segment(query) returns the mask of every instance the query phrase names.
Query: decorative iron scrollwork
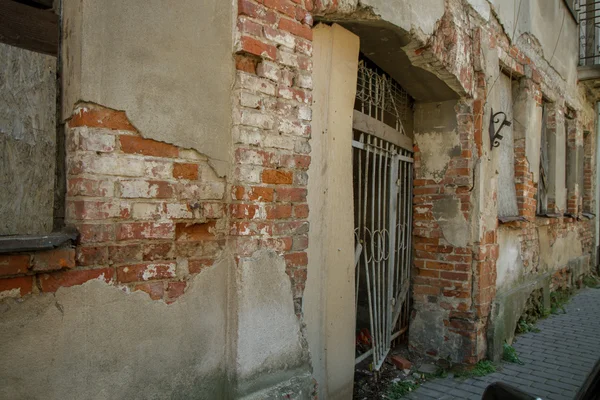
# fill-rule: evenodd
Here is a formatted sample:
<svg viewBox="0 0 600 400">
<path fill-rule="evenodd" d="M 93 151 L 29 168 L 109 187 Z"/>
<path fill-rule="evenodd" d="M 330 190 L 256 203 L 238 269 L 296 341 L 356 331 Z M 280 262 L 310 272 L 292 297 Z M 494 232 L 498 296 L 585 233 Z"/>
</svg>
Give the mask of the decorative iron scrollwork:
<svg viewBox="0 0 600 400">
<path fill-rule="evenodd" d="M 492 151 L 494 147 L 499 147 L 500 141 L 504 138 L 499 132 L 506 126 L 511 126 L 512 122 L 507 121 L 507 117 L 504 112 L 500 112 L 494 113 L 493 109 L 491 109 L 489 127 L 490 143 Z M 495 128 L 495 124 L 501 123 L 497 130 Z M 501 116 L 504 117 L 501 122 Z"/>
</svg>

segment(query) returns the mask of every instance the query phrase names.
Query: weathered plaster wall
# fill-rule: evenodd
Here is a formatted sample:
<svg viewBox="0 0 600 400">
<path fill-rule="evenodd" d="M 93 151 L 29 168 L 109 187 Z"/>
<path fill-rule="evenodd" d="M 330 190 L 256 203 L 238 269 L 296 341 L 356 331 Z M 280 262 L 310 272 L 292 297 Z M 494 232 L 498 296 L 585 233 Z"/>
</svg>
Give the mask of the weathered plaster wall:
<svg viewBox="0 0 600 400">
<path fill-rule="evenodd" d="M 445 10 L 444 0 L 427 0 L 417 3 L 409 1 L 399 0 L 363 0 L 359 3 L 364 7 L 370 7 L 374 14 L 381 16 L 387 21 L 397 26 L 406 31 L 422 37 L 426 37 L 434 33 L 436 22 L 441 18 Z"/>
<path fill-rule="evenodd" d="M 258 15 L 240 7 L 238 44 L 232 44 L 234 14 L 230 3 L 189 2 L 175 6 L 163 1 L 102 4 L 69 1 L 65 11 L 66 100 L 70 108 L 67 121 L 67 221 L 81 233 L 75 247 L 60 252 L 4 255 L 0 257 L 0 297 L 14 297 L 33 306 L 19 314 L 42 335 L 41 325 L 51 323 L 34 310 L 54 293 L 85 293 L 87 280 L 102 280 L 98 295 L 70 307 L 94 318 L 94 324 L 79 320 L 78 330 L 69 325 L 48 325 L 64 341 L 101 323 L 103 338 L 82 334 L 70 343 L 78 354 L 99 353 L 111 362 L 90 363 L 84 356 L 53 364 L 52 351 L 30 352 L 23 364 L 51 365 L 62 376 L 58 397 L 92 398 L 102 385 L 112 385 L 110 377 L 119 373 L 119 385 L 103 398 L 283 398 L 292 392 L 298 400 L 311 398 L 314 388 L 302 324 L 301 305 L 306 274 L 307 218 L 306 190 L 311 110 L 311 26 L 285 18 L 277 9 L 262 7 Z M 7 377 L 5 389 L 18 394 L 23 369 Z M 256 26 L 267 13 L 271 17 L 260 30 L 260 40 L 242 27 Z M 11 338 L 21 329 L 17 319 L 7 322 Z M 235 64 L 239 69 L 235 86 L 226 78 Z M 253 46 L 262 39 L 271 51 L 267 54 Z M 70 371 L 81 371 L 79 381 L 69 381 Z M 124 353 L 115 340 L 121 340 L 133 353 Z M 214 154 L 212 148 L 225 151 L 224 158 Z M 45 387 L 30 388 L 33 397 Z M 268 39 L 261 35 L 264 31 L 276 32 Z M 128 296 L 145 299 L 143 303 L 133 302 Z M 40 382 L 53 380 L 42 373 Z M 216 174 L 225 170 L 227 178 Z"/>
<path fill-rule="evenodd" d="M 232 1 L 211 0 L 200 3 L 192 0 L 181 1 L 175 6 L 166 0 L 146 0 L 100 2 L 92 0 L 64 0 L 63 5 L 64 32 L 63 36 L 64 78 L 63 119 L 69 117 L 74 105 L 79 101 L 91 102 L 119 110 L 125 110 L 134 126 L 148 138 L 194 149 L 208 156 L 220 176 L 225 175 L 231 144 L 231 89 L 234 78 L 234 66 L 232 58 L 234 9 Z"/>
<path fill-rule="evenodd" d="M 509 0 L 492 0 L 490 3 L 500 22 L 511 39 L 518 43 L 530 43 L 531 40 L 535 40 L 545 59 L 556 71 L 571 89 L 575 86 L 577 78 L 578 46 L 578 27 L 563 1 L 533 0 L 529 1 Z"/>
<path fill-rule="evenodd" d="M 562 287 L 575 287 L 583 276 L 589 273 L 591 256 L 593 245 L 593 224 L 589 221 L 575 221 L 569 218 L 549 219 L 541 218 L 532 223 L 525 223 L 515 226 L 501 226 L 498 230 L 499 257 L 496 264 L 497 272 L 496 288 L 497 296 L 494 301 L 491 324 L 488 330 L 488 356 L 493 359 L 501 359 L 503 342 L 512 343 L 517 323 L 523 312 L 529 298 L 536 289 L 541 291 L 545 308 L 550 308 L 550 292 Z"/>
<path fill-rule="evenodd" d="M 503 127 L 501 134 L 503 137 L 498 148 L 492 154 L 496 163 L 498 178 L 498 195 L 498 216 L 505 217 L 518 215 L 517 199 L 515 184 L 515 169 L 513 125 Z M 495 89 L 490 95 L 490 105 L 495 113 L 500 111 L 506 113 L 506 121 L 513 122 L 513 81 L 506 74 L 500 73 Z M 496 124 L 493 128 L 498 129 L 500 125 Z M 499 122 L 502 122 L 502 115 Z"/>
<path fill-rule="evenodd" d="M 230 263 L 223 261 L 208 269 L 191 281 L 185 296 L 172 304 L 152 300 L 148 294 L 141 292 L 130 293 L 99 280 L 92 280 L 83 285 L 60 289 L 55 293 L 26 297 L 22 301 L 7 299 L 0 304 L 0 349 L 3 355 L 0 362 L 0 398 L 54 399 L 77 398 L 83 399 L 182 398 L 214 399 L 227 397 L 228 388 L 225 360 L 227 348 L 227 277 Z M 31 380 L 37 384 L 24 384 L 24 379 Z"/>
<path fill-rule="evenodd" d="M 497 274 L 496 285 L 498 293 L 509 289 L 514 285 L 522 281 L 524 273 L 523 266 L 521 242 L 517 231 L 506 229 L 498 229 L 499 256 L 496 264 Z"/>
<path fill-rule="evenodd" d="M 451 158 L 460 154 L 460 138 L 456 129 L 457 125 L 456 110 L 455 112 L 456 101 L 448 101 L 437 103 L 415 103 L 414 120 L 415 141 L 421 150 L 422 167 L 417 172 L 419 179 L 430 179 L 440 182 L 445 175 Z"/>
<path fill-rule="evenodd" d="M 0 43 L 0 58 L 3 64 L 0 74 L 0 173 L 0 235 L 23 234 L 39 234 L 51 232 L 53 225 L 53 213 L 56 154 L 56 57 L 40 54 Z"/>
<path fill-rule="evenodd" d="M 568 231 L 563 233 L 557 237 L 557 233 L 552 231 L 550 227 L 543 227 L 539 229 L 540 255 L 540 261 L 539 270 L 542 272 L 551 272 L 567 265 L 569 261 L 583 255 L 583 251 L 581 239 L 576 231 Z"/>
<path fill-rule="evenodd" d="M 407 32 L 412 32 L 422 39 L 425 38 L 433 33 L 437 22 L 442 16 L 445 10 L 444 4 L 444 0 L 426 0 L 422 1 L 417 4 L 411 1 L 397 0 L 320 0 L 319 5 L 318 14 L 327 14 L 333 12 L 342 14 L 358 11 L 366 12 L 366 15 L 372 15 L 381 17 L 384 20 L 402 29 Z"/>
<path fill-rule="evenodd" d="M 237 381 L 236 398 L 260 399 L 276 398 L 280 389 L 272 386 L 291 380 L 291 385 L 284 387 L 284 392 L 292 390 L 297 399 L 310 399 L 313 387 L 307 343 L 301 330 L 300 321 L 295 313 L 291 282 L 286 272 L 285 260 L 274 251 L 259 250 L 250 257 L 246 257 L 241 260 L 236 271 L 236 281 L 235 308 L 228 309 L 237 320 L 233 324 L 236 334 L 234 339 L 235 365 L 235 377 Z"/>
<path fill-rule="evenodd" d="M 358 37 L 335 23 L 333 26 L 319 25 L 315 28 L 314 67 L 313 77 L 315 85 L 314 97 L 315 113 L 313 118 L 312 161 L 309 172 L 308 200 L 310 208 L 309 256 L 308 277 L 303 308 L 307 326 L 307 336 L 311 351 L 315 379 L 319 386 L 319 397 L 327 399 L 346 399 L 352 397 L 354 365 L 355 325 L 355 296 L 354 229 L 352 181 L 352 119 L 357 77 L 359 41 Z M 340 199 L 348 200 L 340 204 Z"/>
</svg>

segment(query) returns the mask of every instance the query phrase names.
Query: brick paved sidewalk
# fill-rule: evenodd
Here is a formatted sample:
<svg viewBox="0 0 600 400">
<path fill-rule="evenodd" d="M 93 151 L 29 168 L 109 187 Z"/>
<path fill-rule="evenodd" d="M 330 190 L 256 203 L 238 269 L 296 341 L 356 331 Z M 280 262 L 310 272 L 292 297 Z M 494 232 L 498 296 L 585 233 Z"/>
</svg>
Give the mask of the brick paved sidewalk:
<svg viewBox="0 0 600 400">
<path fill-rule="evenodd" d="M 524 365 L 504 363 L 500 371 L 481 378 L 473 378 L 462 381 L 451 378 L 439 379 L 427 382 L 406 398 L 418 400 L 441 399 L 481 399 L 484 390 L 490 383 L 500 381 L 509 384 L 546 400 L 572 400 L 595 363 L 600 357 L 600 289 L 583 289 L 566 306 L 566 314 L 553 315 L 546 319 L 538 322 L 539 333 L 529 333 L 518 336 L 514 346 Z"/>
</svg>

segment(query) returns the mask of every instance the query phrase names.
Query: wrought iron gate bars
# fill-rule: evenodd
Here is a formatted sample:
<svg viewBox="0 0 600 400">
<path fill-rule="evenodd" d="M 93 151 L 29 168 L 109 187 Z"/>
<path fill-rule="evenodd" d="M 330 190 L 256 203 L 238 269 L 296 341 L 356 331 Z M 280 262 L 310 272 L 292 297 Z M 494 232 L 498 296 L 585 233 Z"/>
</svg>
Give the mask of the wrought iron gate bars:
<svg viewBox="0 0 600 400">
<path fill-rule="evenodd" d="M 393 332 L 406 302 L 410 280 L 412 207 L 412 166 L 413 160 L 410 152 L 375 136 L 360 132 L 358 140 L 353 141 L 354 152 L 359 152 L 355 158 L 355 170 L 357 184 L 355 220 L 359 225 L 355 228 L 356 246 L 356 303 L 357 309 L 361 281 L 361 265 L 364 269 L 366 283 L 371 339 L 371 349 L 356 358 L 356 364 L 372 354 L 374 369 L 379 370 L 390 348 L 392 340 L 399 335 L 401 331 Z"/>
</svg>

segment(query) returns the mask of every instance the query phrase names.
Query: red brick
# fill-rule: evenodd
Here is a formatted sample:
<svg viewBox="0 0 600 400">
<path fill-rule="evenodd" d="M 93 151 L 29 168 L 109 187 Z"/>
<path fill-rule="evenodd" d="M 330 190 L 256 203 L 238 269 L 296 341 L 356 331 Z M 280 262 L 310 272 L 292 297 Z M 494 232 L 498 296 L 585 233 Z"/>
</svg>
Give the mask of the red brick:
<svg viewBox="0 0 600 400">
<path fill-rule="evenodd" d="M 32 292 L 33 284 L 33 277 L 29 276 L 21 277 L 0 279 L 0 293 L 10 291 L 19 291 L 20 296 L 24 296 L 29 294 Z"/>
<path fill-rule="evenodd" d="M 152 300 L 159 300 L 163 298 L 164 290 L 164 282 L 152 282 L 150 283 L 138 284 L 134 286 L 134 291 L 141 291 L 145 292 L 149 295 Z"/>
<path fill-rule="evenodd" d="M 198 165 L 189 163 L 174 163 L 173 168 L 173 177 L 179 179 L 198 180 Z"/>
<path fill-rule="evenodd" d="M 272 249 L 279 252 L 287 251 L 291 250 L 293 241 L 291 237 L 281 237 L 279 238 L 270 238 L 262 239 L 261 242 L 262 247 Z"/>
<path fill-rule="evenodd" d="M 277 223 L 273 225 L 273 235 L 293 235 L 307 233 L 309 225 L 307 221 L 291 221 L 287 222 L 283 222 Z"/>
<path fill-rule="evenodd" d="M 417 285 L 413 285 L 413 291 L 414 295 L 439 295 L 440 289 L 436 287 L 431 286 Z"/>
<path fill-rule="evenodd" d="M 109 246 L 108 249 L 108 255 L 110 262 L 118 264 L 120 263 L 136 261 L 142 261 L 142 246 L 138 244 L 125 244 L 127 245 Z"/>
<path fill-rule="evenodd" d="M 26 273 L 29 268 L 30 264 L 30 255 L 0 255 L 0 276 L 17 275 Z"/>
<path fill-rule="evenodd" d="M 251 187 L 248 193 L 248 200 L 255 201 L 272 202 L 274 197 L 274 188 L 258 187 Z"/>
<path fill-rule="evenodd" d="M 302 7 L 298 6 L 299 7 L 296 7 L 295 19 L 300 22 L 304 22 L 312 26 L 313 22 L 313 20 L 311 14 L 306 11 L 307 10 Z"/>
<path fill-rule="evenodd" d="M 445 297 L 464 298 L 468 298 L 471 296 L 470 292 L 466 291 L 456 290 L 446 290 L 442 292 Z"/>
<path fill-rule="evenodd" d="M 120 182 L 121 198 L 150 198 L 163 199 L 172 198 L 174 193 L 173 186 L 171 183 L 165 181 L 149 180 L 123 180 Z M 127 218 L 123 214 L 121 218 Z"/>
<path fill-rule="evenodd" d="M 312 60 L 310 57 L 299 55 L 297 55 L 298 66 L 300 70 L 308 71 L 312 70 Z"/>
<path fill-rule="evenodd" d="M 439 262 L 433 261 L 427 261 L 426 265 L 428 269 L 443 270 L 447 270 L 451 271 L 454 269 L 453 264 Z"/>
<path fill-rule="evenodd" d="M 244 199 L 245 189 L 243 186 L 233 186 L 231 189 L 232 199 L 235 200 L 242 200 Z"/>
<path fill-rule="evenodd" d="M 277 201 L 282 202 L 306 202 L 307 190 L 304 188 L 277 188 L 276 191 L 277 197 Z"/>
<path fill-rule="evenodd" d="M 469 274 L 461 272 L 442 271 L 440 275 L 443 279 L 448 279 L 452 281 L 468 281 L 469 279 Z"/>
<path fill-rule="evenodd" d="M 67 183 L 67 194 L 71 196 L 105 197 L 113 194 L 111 190 L 112 182 L 85 178 L 70 178 Z"/>
<path fill-rule="evenodd" d="M 238 31 L 242 33 L 247 33 L 259 37 L 263 35 L 263 26 L 246 18 L 242 17 L 242 18 L 238 19 L 237 25 Z"/>
<path fill-rule="evenodd" d="M 211 240 L 215 238 L 215 231 L 216 221 L 209 221 L 211 222 L 190 224 L 186 223 L 176 223 L 175 234 L 176 240 L 181 241 L 198 241 Z"/>
<path fill-rule="evenodd" d="M 309 212 L 309 206 L 306 204 L 300 204 L 294 206 L 294 216 L 297 218 L 303 219 L 304 218 L 308 218 Z"/>
<path fill-rule="evenodd" d="M 305 282 L 307 278 L 307 270 L 304 268 L 299 268 L 294 271 L 293 276 L 294 280 L 297 281 Z"/>
<path fill-rule="evenodd" d="M 81 243 L 93 243 L 106 242 L 114 240 L 115 234 L 115 227 L 111 224 L 78 224 L 77 228 L 80 234 L 80 238 L 79 239 Z"/>
<path fill-rule="evenodd" d="M 75 267 L 75 248 L 65 248 L 63 249 L 56 249 L 48 251 L 40 252 L 34 254 L 32 260 L 32 270 L 37 272 L 44 271 L 50 271 L 64 269 L 70 269 Z"/>
<path fill-rule="evenodd" d="M 269 24 L 273 24 L 276 22 L 277 16 L 275 12 L 267 9 L 262 6 L 256 4 L 250 0 L 238 0 L 238 15 L 247 15 L 265 22 Z"/>
<path fill-rule="evenodd" d="M 140 281 L 166 279 L 175 277 L 176 264 L 172 262 L 170 263 L 146 263 L 122 266 L 117 268 L 117 279 L 119 282 L 126 283 Z"/>
<path fill-rule="evenodd" d="M 297 252 L 295 253 L 291 253 L 284 255 L 284 258 L 286 262 L 286 266 L 289 268 L 295 267 L 304 266 L 308 265 L 308 260 L 307 253 L 305 252 Z"/>
<path fill-rule="evenodd" d="M 74 270 L 62 272 L 58 272 L 51 274 L 44 274 L 38 277 L 41 289 L 44 292 L 54 292 L 61 287 L 69 287 L 82 284 L 90 280 L 99 279 L 109 283 L 112 279 L 114 275 L 114 270 L 111 268 L 99 268 L 101 269 L 78 270 Z"/>
<path fill-rule="evenodd" d="M 169 242 L 161 243 L 154 243 L 154 242 L 145 245 L 143 249 L 143 261 L 165 260 L 174 259 L 173 247 L 173 243 Z"/>
<path fill-rule="evenodd" d="M 190 274 L 194 274 L 199 273 L 203 270 L 212 266 L 215 260 L 211 259 L 191 259 L 189 260 L 188 261 L 188 270 Z"/>
<path fill-rule="evenodd" d="M 296 13 L 296 7 L 292 4 L 291 4 L 289 0 L 264 0 L 264 5 L 268 8 L 273 9 L 287 15 L 291 17 L 295 17 Z"/>
<path fill-rule="evenodd" d="M 233 235 L 271 235 L 273 234 L 272 223 L 270 222 L 244 221 L 233 221 L 230 226 L 230 234 Z"/>
<path fill-rule="evenodd" d="M 292 250 L 297 251 L 304 250 L 308 248 L 308 243 L 309 243 L 307 235 L 301 235 L 299 236 L 295 236 L 293 237 L 293 241 Z"/>
<path fill-rule="evenodd" d="M 136 222 L 132 223 L 123 223 L 118 225 L 117 230 L 117 240 L 128 240 L 151 239 L 172 239 L 174 235 L 174 227 L 173 223 L 155 223 L 147 222 L 139 223 Z"/>
<path fill-rule="evenodd" d="M 167 303 L 171 303 L 175 301 L 176 299 L 184 294 L 186 286 L 186 282 L 169 282 L 167 290 Z"/>
<path fill-rule="evenodd" d="M 312 103 L 312 95 L 311 91 L 306 90 L 298 88 L 288 87 L 278 87 L 278 96 L 288 100 L 294 100 L 301 103 Z M 310 131 L 303 134 L 304 137 L 310 137 Z M 310 129 L 310 126 L 307 128 Z"/>
<path fill-rule="evenodd" d="M 108 201 L 80 200 L 72 200 L 67 202 L 67 213 L 70 218 L 77 220 L 97 220 L 108 219 L 121 216 L 121 208 L 119 203 Z"/>
<path fill-rule="evenodd" d="M 284 219 L 292 217 L 292 205 L 273 205 L 266 207 L 267 219 Z"/>
<path fill-rule="evenodd" d="M 254 55 L 267 58 L 272 60 L 276 59 L 277 52 L 277 48 L 274 46 L 252 37 L 248 36 L 242 36 L 240 40 L 240 48 L 241 50 Z"/>
<path fill-rule="evenodd" d="M 390 357 L 390 361 L 399 369 L 402 370 L 406 370 L 411 368 L 412 367 L 412 363 L 406 359 L 400 356 L 396 355 Z"/>
<path fill-rule="evenodd" d="M 148 156 L 163 157 L 173 158 L 178 157 L 179 153 L 178 148 L 172 145 L 149 139 L 145 139 L 137 136 L 121 135 L 120 138 L 121 150 L 126 153 L 133 154 L 140 154 Z"/>
<path fill-rule="evenodd" d="M 106 128 L 114 130 L 118 130 L 137 131 L 133 125 L 129 121 L 124 111 L 117 111 L 106 108 L 95 106 L 85 106 L 78 109 L 72 116 L 69 122 L 69 127 L 79 127 L 83 126 L 92 127 Z"/>
<path fill-rule="evenodd" d="M 259 165 L 268 167 L 276 165 L 277 158 L 275 153 L 268 151 L 256 149 L 238 148 L 235 152 L 235 162 L 239 164 Z"/>
<path fill-rule="evenodd" d="M 293 20 L 285 18 L 281 18 L 278 25 L 279 29 L 289 32 L 297 36 L 299 36 L 311 41 L 313 40 L 313 35 L 311 27 L 307 25 L 302 24 Z"/>
<path fill-rule="evenodd" d="M 248 204 L 230 204 L 230 215 L 232 218 L 245 219 L 252 219 L 258 209 L 258 205 Z"/>
<path fill-rule="evenodd" d="M 305 170 L 309 168 L 311 160 L 311 156 L 297 155 L 283 155 L 281 158 L 281 166 L 288 168 L 293 168 L 303 170 Z"/>
<path fill-rule="evenodd" d="M 108 251 L 107 247 L 103 246 L 93 246 L 89 247 L 79 246 L 76 250 L 76 265 L 80 266 L 103 265 L 108 262 Z"/>
<path fill-rule="evenodd" d="M 419 269 L 417 274 L 422 277 L 439 278 L 440 274 L 441 273 L 437 270 L 421 269 Z"/>
</svg>

